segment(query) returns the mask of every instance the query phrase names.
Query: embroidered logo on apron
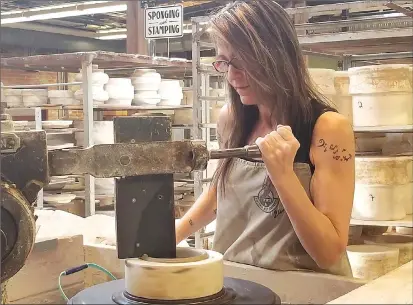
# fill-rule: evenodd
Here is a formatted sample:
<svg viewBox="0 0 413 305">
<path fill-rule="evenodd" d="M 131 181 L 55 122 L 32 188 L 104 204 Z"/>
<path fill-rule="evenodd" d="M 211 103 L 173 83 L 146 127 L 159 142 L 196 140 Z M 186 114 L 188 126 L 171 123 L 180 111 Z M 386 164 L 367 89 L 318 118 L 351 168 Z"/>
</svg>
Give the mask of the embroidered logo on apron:
<svg viewBox="0 0 413 305">
<path fill-rule="evenodd" d="M 284 210 L 283 206 L 279 199 L 278 194 L 274 195 L 273 187 L 270 179 L 267 175 L 266 177 L 260 191 L 259 190 L 258 196 L 254 196 L 254 201 L 259 208 L 265 213 L 272 214 L 274 218 L 281 214 Z"/>
</svg>

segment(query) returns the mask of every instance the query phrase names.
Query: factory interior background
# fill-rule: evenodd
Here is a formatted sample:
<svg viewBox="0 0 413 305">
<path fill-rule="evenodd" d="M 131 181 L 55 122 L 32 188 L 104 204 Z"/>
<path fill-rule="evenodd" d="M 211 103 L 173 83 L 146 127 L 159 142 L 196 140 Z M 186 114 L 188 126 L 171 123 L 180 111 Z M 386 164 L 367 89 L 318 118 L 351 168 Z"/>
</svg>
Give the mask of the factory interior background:
<svg viewBox="0 0 413 305">
<path fill-rule="evenodd" d="M 49 162 L 38 166 L 50 167 L 49 182 L 37 186 L 32 202 L 27 203 L 36 217 L 34 231 L 27 233 L 16 223 L 17 235 L 29 239 L 28 256 L 23 266 L 6 281 L 2 271 L 2 304 L 65 304 L 78 294 L 113 280 L 132 276 L 123 257 L 119 258 L 119 232 L 126 232 L 130 239 L 137 238 L 138 225 L 149 227 L 138 208 L 130 208 L 139 214 L 121 213 L 120 198 L 125 201 L 131 188 L 114 177 L 115 167 L 100 167 L 106 162 L 114 162 L 116 151 L 107 153 L 96 167 L 87 162 L 75 167 L 67 160 L 52 168 L 51 164 L 60 156 L 58 152 L 119 143 L 201 140 L 208 150 L 218 149 L 217 122 L 221 108 L 228 102 L 229 90 L 225 76 L 214 69 L 216 50 L 205 29 L 211 16 L 233 1 L 225 0 L 170 1 L 166 0 L 104 1 L 64 0 L 1 0 L 0 70 L 2 114 L 2 177 L 1 226 L 7 226 L 5 213 L 12 213 L 5 196 L 15 196 L 9 189 L 24 184 L 20 174 L 16 175 L 18 182 L 2 180 L 14 167 L 7 166 L 19 133 L 43 132 L 45 144 L 44 155 L 49 155 Z M 413 218 L 413 48 L 413 1 L 366 0 L 277 0 L 293 20 L 311 79 L 316 89 L 333 103 L 337 110 L 349 120 L 354 130 L 356 147 L 355 166 L 355 191 L 346 251 L 352 271 L 352 277 L 347 278 L 319 273 L 276 271 L 225 261 L 207 270 L 223 270 L 223 275 L 200 269 L 187 285 L 194 288 L 201 278 L 206 282 L 229 277 L 246 280 L 263 285 L 275 293 L 283 304 L 413 304 Z M 151 224 L 157 232 L 178 223 L 212 180 L 219 160 L 210 160 L 204 170 L 187 170 L 162 178 L 174 180 L 171 224 Z M 157 138 L 141 135 L 133 137 L 131 129 L 143 127 L 144 121 L 135 124 L 124 119 L 164 115 L 171 127 Z M 183 248 L 212 251 L 216 226 L 215 220 L 180 243 Z M 171 276 L 156 283 L 176 292 L 170 294 L 179 299 L 179 278 Z M 92 267 L 63 277 L 61 272 L 88 263 L 104 267 L 107 272 Z M 143 195 L 130 200 L 136 207 L 151 202 Z M 2 269 L 6 271 L 7 255 L 2 245 Z M 36 175 L 20 163 L 18 170 L 27 175 Z M 85 172 L 85 168 L 92 169 L 100 178 Z M 120 162 L 143 162 L 137 159 L 127 160 L 120 158 Z M 143 299 L 134 299 L 135 304 L 143 304 Z M 152 278 L 141 269 L 142 277 Z M 120 304 L 129 297 L 122 294 Z M 46 178 L 40 174 L 30 179 Z M 172 158 L 177 153 L 171 148 Z"/>
</svg>

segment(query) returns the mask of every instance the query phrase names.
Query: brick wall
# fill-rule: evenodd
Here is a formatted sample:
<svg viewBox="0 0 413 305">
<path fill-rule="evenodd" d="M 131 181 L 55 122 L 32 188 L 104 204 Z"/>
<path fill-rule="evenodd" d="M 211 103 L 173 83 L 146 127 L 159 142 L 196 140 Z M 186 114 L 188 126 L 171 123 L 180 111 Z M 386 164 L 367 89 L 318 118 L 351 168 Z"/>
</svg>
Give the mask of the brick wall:
<svg viewBox="0 0 413 305">
<path fill-rule="evenodd" d="M 57 83 L 57 72 L 44 72 L 42 71 L 38 72 L 28 71 L 9 69 L 3 69 L 3 67 L 0 71 L 0 78 L 4 85 L 31 85 L 51 83 Z"/>
</svg>

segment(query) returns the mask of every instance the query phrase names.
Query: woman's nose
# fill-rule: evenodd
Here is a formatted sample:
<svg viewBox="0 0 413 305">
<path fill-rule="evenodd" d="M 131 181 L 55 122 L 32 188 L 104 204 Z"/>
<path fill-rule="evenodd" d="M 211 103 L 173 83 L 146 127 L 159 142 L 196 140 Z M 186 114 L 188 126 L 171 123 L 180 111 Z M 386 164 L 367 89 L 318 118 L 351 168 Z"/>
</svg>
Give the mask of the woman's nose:
<svg viewBox="0 0 413 305">
<path fill-rule="evenodd" d="M 231 65 L 229 65 L 227 75 L 228 80 L 232 85 L 234 81 L 235 82 L 241 82 L 245 80 L 245 76 L 242 70 L 237 69 L 235 68 Z"/>
</svg>

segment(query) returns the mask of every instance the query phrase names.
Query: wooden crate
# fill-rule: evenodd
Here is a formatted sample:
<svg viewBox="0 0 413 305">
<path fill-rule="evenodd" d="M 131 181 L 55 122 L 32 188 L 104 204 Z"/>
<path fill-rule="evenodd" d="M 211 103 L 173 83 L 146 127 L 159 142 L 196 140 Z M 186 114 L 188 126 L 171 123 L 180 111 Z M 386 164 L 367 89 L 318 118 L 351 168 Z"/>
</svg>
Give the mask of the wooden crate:
<svg viewBox="0 0 413 305">
<path fill-rule="evenodd" d="M 6 287 L 8 300 L 7 304 L 66 304 L 58 289 L 58 276 L 64 270 L 84 264 L 83 236 L 79 235 L 78 236 L 64 237 L 40 241 L 36 242 L 35 246 L 24 267 L 12 278 L 8 282 Z M 66 294 L 69 298 L 80 291 L 84 289 L 84 274 L 81 272 L 62 278 L 62 287 Z"/>
</svg>

